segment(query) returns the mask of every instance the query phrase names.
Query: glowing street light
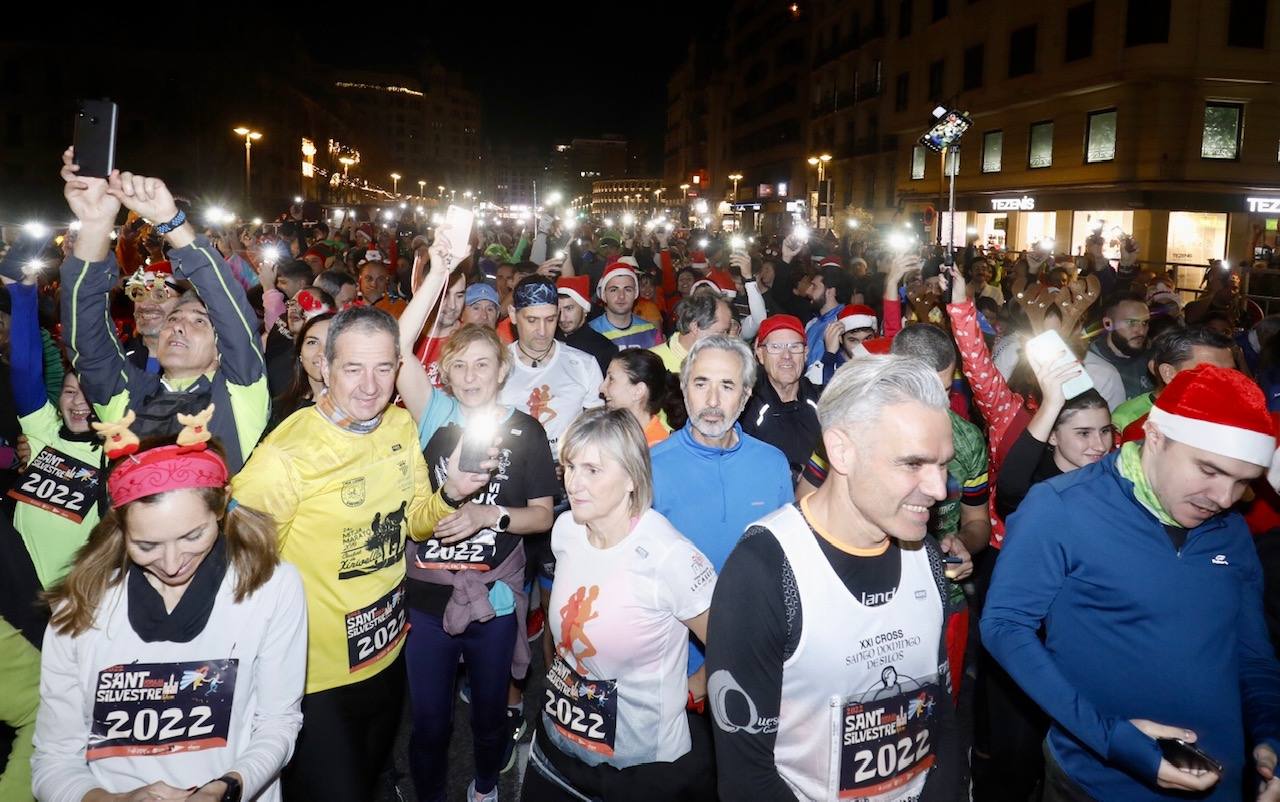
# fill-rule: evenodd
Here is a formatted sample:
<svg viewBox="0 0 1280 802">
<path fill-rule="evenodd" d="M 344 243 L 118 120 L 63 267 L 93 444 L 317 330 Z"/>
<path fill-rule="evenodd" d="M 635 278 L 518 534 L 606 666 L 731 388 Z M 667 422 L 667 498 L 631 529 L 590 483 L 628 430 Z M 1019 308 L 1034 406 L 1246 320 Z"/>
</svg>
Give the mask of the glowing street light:
<svg viewBox="0 0 1280 802">
<path fill-rule="evenodd" d="M 425 186 L 427 182 L 424 180 L 420 180 L 417 182 L 420 188 L 420 193 L 419 197 L 425 197 Z"/>
<path fill-rule="evenodd" d="M 399 173 L 393 172 L 389 174 L 393 181 L 393 195 L 398 193 L 398 182 L 402 177 Z"/>
<path fill-rule="evenodd" d="M 343 167 L 343 174 L 344 180 L 347 176 L 349 167 L 356 163 L 354 159 L 348 156 L 340 156 L 339 161 Z"/>
<path fill-rule="evenodd" d="M 255 131 L 243 126 L 240 126 L 233 129 L 234 133 L 244 138 L 245 148 L 245 199 L 248 203 L 251 193 L 251 152 L 252 142 L 261 139 L 263 135 L 261 132 Z"/>
<path fill-rule="evenodd" d="M 738 183 L 742 180 L 743 176 L 739 173 L 734 173 L 727 176 L 733 183 L 733 198 L 735 202 L 737 199 Z"/>
<path fill-rule="evenodd" d="M 820 154 L 822 155 L 809 157 L 806 161 L 812 166 L 817 166 L 819 188 L 821 193 L 825 174 L 825 168 L 827 164 L 833 157 L 829 154 Z M 829 219 L 830 207 L 830 187 L 826 186 L 826 205 Z M 819 212 L 821 212 L 821 203 L 819 203 Z M 828 229 L 830 222 L 828 218 Z"/>
</svg>

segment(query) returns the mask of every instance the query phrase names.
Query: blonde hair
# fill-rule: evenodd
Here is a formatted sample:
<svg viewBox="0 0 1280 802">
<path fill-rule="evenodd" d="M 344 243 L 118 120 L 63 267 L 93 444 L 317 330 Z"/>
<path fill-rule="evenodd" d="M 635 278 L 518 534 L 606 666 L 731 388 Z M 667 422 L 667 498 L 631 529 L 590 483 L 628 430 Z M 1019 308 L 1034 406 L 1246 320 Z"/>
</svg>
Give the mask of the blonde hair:
<svg viewBox="0 0 1280 802">
<path fill-rule="evenodd" d="M 85 545 L 79 550 L 67 575 L 43 596 L 52 609 L 50 625 L 57 633 L 78 636 L 90 628 L 103 597 L 109 589 L 124 581 L 130 562 L 126 548 L 124 523 L 128 510 L 135 505 L 153 503 L 168 493 L 161 493 L 136 500 L 119 509 L 109 509 L 92 531 Z M 277 548 L 277 527 L 272 516 L 238 504 L 226 512 L 227 490 L 216 488 L 195 488 L 209 509 L 219 511 L 221 536 L 225 538 L 227 560 L 236 573 L 235 600 L 240 602 L 261 587 L 270 579 L 279 560 Z"/>
<path fill-rule="evenodd" d="M 618 462 L 634 486 L 630 510 L 631 516 L 639 516 L 653 505 L 652 469 L 649 449 L 645 435 L 634 415 L 626 409 L 611 410 L 600 407 L 582 412 L 573 422 L 560 440 L 561 462 L 570 462 L 575 454 L 588 445 L 595 445 L 600 451 Z"/>
<path fill-rule="evenodd" d="M 508 372 L 510 364 L 510 354 L 494 330 L 482 325 L 473 323 L 464 325 L 447 338 L 441 349 L 438 361 L 440 368 L 440 379 L 444 385 L 448 387 L 448 365 L 473 344 L 480 343 L 491 346 L 495 350 L 500 377 Z M 499 387 L 505 382 L 500 380 Z"/>
</svg>

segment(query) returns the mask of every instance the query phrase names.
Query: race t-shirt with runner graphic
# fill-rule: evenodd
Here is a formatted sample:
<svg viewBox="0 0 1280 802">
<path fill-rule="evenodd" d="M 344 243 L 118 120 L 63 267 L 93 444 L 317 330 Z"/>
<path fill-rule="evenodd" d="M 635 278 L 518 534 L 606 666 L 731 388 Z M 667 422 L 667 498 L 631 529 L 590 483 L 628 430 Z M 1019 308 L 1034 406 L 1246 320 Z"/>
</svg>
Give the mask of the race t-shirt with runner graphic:
<svg viewBox="0 0 1280 802">
<path fill-rule="evenodd" d="M 691 742 L 686 718 L 688 629 L 684 622 L 709 610 L 716 574 L 710 562 L 660 514 L 651 509 L 642 515 L 625 539 L 609 549 L 596 548 L 588 542 L 585 526 L 575 523 L 570 512 L 561 515 L 552 531 L 552 548 L 558 564 L 547 619 L 555 646 L 555 657 L 548 671 L 542 714 L 546 732 L 560 750 L 588 764 L 606 763 L 619 768 L 645 763 L 673 761 L 689 751 Z"/>
<path fill-rule="evenodd" d="M 558 461 L 558 441 L 581 410 L 604 405 L 598 393 L 603 377 L 597 361 L 587 353 L 558 342 L 551 357 L 535 369 L 520 362 L 519 342 L 508 346 L 511 358 L 511 369 L 500 395 L 500 402 L 524 412 L 543 425 L 553 458 Z"/>
<path fill-rule="evenodd" d="M 560 491 L 543 427 L 520 410 L 508 410 L 508 415 L 495 432 L 500 438 L 498 468 L 491 476 L 490 484 L 468 502 L 488 506 L 523 507 L 533 498 L 554 498 Z M 424 581 L 423 571 L 429 569 L 490 571 L 500 565 L 522 541 L 522 537 L 485 527 L 467 540 L 446 546 L 433 539 L 409 545 L 408 566 L 410 607 L 441 617 L 452 595 L 453 587 Z M 424 451 L 433 488 L 438 489 L 447 478 L 447 462 L 465 428 L 465 420 L 457 419 L 438 428 L 427 443 Z M 433 393 L 432 405 L 445 404 L 457 408 L 457 402 L 442 392 Z"/>
</svg>

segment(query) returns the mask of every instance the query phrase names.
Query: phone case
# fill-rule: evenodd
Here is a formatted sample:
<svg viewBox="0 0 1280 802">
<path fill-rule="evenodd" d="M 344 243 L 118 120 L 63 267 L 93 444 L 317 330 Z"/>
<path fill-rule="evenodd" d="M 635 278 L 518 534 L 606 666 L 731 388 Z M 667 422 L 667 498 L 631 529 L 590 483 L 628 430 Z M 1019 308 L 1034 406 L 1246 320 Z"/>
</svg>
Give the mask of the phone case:
<svg viewBox="0 0 1280 802">
<path fill-rule="evenodd" d="M 80 166 L 79 175 L 102 178 L 108 177 L 114 167 L 118 113 L 116 104 L 107 100 L 87 100 L 81 102 L 75 122 L 73 145 L 75 163 Z"/>
</svg>

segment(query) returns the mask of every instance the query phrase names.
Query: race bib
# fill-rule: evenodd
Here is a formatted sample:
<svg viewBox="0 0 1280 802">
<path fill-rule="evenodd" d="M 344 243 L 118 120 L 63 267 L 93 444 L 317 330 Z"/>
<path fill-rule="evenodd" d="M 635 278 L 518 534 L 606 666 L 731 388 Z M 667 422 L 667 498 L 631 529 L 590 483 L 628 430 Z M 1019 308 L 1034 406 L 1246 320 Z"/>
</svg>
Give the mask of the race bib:
<svg viewBox="0 0 1280 802">
<path fill-rule="evenodd" d="M 92 726 L 86 750 L 86 760 L 91 761 L 109 757 L 163 755 L 225 747 L 228 738 L 238 659 L 198 661 L 178 663 L 137 663 L 113 666 L 99 672 L 95 693 Z"/>
<path fill-rule="evenodd" d="M 942 694 L 937 684 L 927 684 L 880 699 L 869 701 L 847 702 L 842 709 L 839 786 L 841 799 L 863 799 L 883 802 L 918 798 L 935 757 L 932 749 L 930 725 Z"/>
<path fill-rule="evenodd" d="M 26 470 L 8 493 L 14 499 L 40 508 L 78 523 L 82 522 L 87 512 L 92 509 L 98 497 L 100 482 L 100 469 L 70 457 L 46 445 L 34 458 Z"/>
<path fill-rule="evenodd" d="M 589 680 L 576 672 L 557 654 L 547 675 L 546 699 L 544 712 L 561 735 L 585 749 L 606 756 L 614 755 L 617 721 L 617 680 Z"/>
<path fill-rule="evenodd" d="M 404 583 L 402 583 L 389 593 L 364 608 L 348 613 L 345 618 L 350 672 L 355 672 L 372 664 L 395 648 L 407 632 Z"/>
<path fill-rule="evenodd" d="M 420 568 L 451 570 L 467 570 L 490 571 L 496 552 L 496 535 L 492 530 L 484 529 L 468 540 L 450 545 L 443 545 L 437 540 L 433 539 L 417 544 L 414 556 L 415 565 Z"/>
</svg>

